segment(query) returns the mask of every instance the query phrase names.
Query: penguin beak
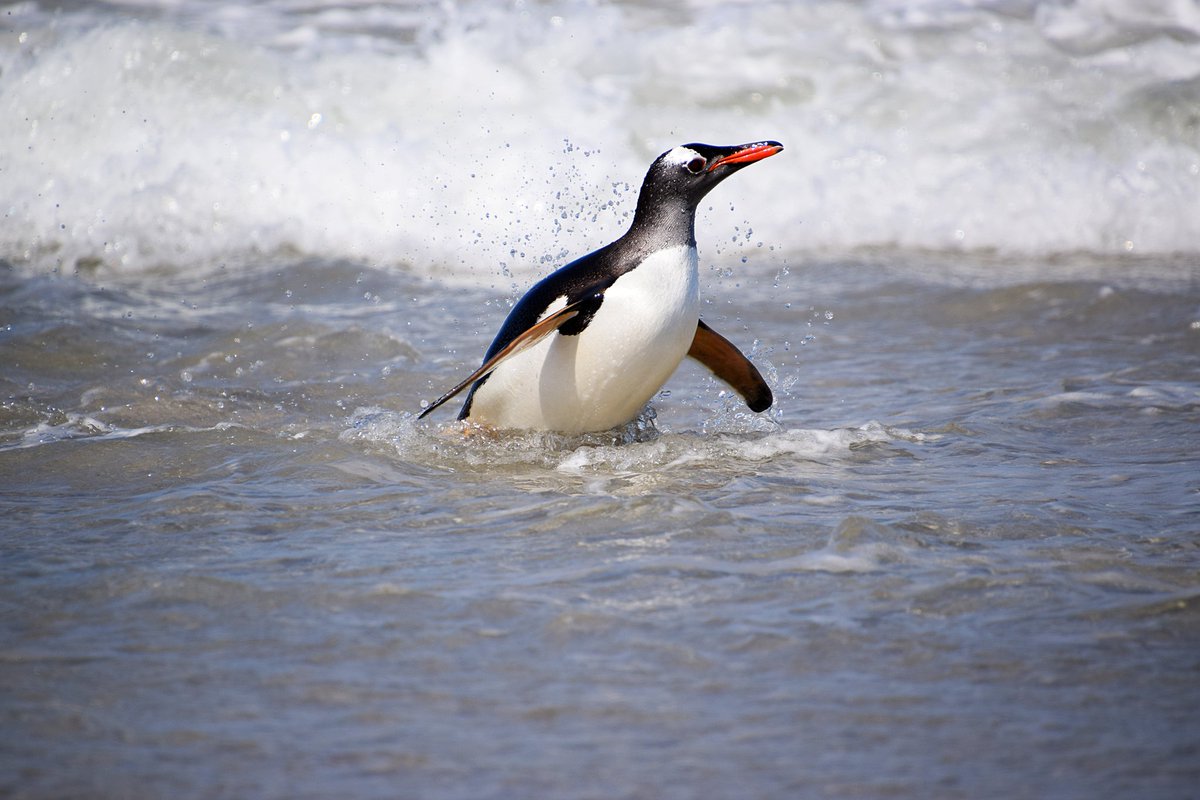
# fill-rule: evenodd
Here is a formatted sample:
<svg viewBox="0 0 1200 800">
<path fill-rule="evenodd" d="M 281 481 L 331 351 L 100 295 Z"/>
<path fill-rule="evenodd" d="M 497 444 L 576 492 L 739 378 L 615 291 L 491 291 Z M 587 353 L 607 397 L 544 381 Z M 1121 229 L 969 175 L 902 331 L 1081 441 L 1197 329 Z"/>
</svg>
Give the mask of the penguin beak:
<svg viewBox="0 0 1200 800">
<path fill-rule="evenodd" d="M 737 164 L 746 164 L 758 161 L 776 154 L 784 149 L 780 143 L 772 141 L 766 141 L 736 147 L 732 152 L 713 161 L 707 171 L 711 172 L 720 167 Z"/>
</svg>

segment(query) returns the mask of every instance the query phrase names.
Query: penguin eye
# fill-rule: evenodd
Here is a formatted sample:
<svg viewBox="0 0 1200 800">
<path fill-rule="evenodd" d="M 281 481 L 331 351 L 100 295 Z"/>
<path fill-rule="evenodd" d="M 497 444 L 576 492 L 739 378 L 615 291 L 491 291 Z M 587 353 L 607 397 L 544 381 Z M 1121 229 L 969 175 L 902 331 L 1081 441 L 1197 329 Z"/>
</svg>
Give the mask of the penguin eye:
<svg viewBox="0 0 1200 800">
<path fill-rule="evenodd" d="M 703 170 L 707 163 L 704 158 L 697 156 L 688 162 L 686 165 L 687 170 L 693 174 L 698 174 Z"/>
</svg>

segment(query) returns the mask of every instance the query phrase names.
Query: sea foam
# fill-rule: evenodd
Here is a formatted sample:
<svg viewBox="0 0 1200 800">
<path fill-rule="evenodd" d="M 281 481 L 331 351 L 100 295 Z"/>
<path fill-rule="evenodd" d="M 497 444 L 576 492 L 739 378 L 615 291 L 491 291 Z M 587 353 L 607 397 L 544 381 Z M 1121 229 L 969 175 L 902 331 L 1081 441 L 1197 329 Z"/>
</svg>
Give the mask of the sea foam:
<svg viewBox="0 0 1200 800">
<path fill-rule="evenodd" d="M 788 149 L 715 192 L 703 206 L 700 239 L 748 250 L 836 253 L 875 248 L 1028 254 L 1197 253 L 1200 241 L 1200 15 L 1192 3 L 1113 1 L 1067 6 L 1033 0 L 714 4 L 695 1 L 669 15 L 655 4 L 540 3 L 515 5 L 333 2 L 244 4 L 184 0 L 126 6 L 51 10 L 34 1 L 10 6 L 0 24 L 0 258 L 39 270 L 187 270 L 287 253 L 355 259 L 479 285 L 522 283 L 622 232 L 649 160 L 679 142 L 779 139 Z"/>
</svg>

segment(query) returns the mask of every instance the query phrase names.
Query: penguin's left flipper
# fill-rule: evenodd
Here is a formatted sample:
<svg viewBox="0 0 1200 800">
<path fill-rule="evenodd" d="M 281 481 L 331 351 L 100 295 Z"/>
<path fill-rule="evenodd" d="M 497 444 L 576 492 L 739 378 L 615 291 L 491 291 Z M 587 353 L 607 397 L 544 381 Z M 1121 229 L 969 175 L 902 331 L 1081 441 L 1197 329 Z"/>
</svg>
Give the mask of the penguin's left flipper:
<svg viewBox="0 0 1200 800">
<path fill-rule="evenodd" d="M 773 402 L 772 392 L 754 364 L 730 342 L 700 320 L 688 355 L 706 366 L 719 378 L 727 383 L 739 393 L 753 412 L 761 412 L 769 408 Z"/>
<path fill-rule="evenodd" d="M 594 309 L 597 299 L 596 295 L 589 295 L 547 316 L 517 336 L 466 378 L 422 410 L 416 419 L 421 419 L 452 398 L 464 389 L 491 373 L 505 360 L 533 346 L 580 314 Z"/>
</svg>

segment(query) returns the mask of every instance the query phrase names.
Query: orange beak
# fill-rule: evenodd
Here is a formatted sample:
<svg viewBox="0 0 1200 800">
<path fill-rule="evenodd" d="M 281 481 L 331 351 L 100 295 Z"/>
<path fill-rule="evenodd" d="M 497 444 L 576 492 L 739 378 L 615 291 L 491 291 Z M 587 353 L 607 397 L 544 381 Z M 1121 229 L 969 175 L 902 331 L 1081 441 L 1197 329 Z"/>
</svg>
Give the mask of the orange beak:
<svg viewBox="0 0 1200 800">
<path fill-rule="evenodd" d="M 707 170 L 710 172 L 723 165 L 755 162 L 771 156 L 783 150 L 783 146 L 774 142 L 766 142 L 749 145 L 733 154 L 716 159 Z"/>
</svg>

